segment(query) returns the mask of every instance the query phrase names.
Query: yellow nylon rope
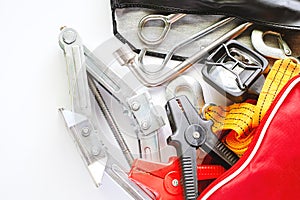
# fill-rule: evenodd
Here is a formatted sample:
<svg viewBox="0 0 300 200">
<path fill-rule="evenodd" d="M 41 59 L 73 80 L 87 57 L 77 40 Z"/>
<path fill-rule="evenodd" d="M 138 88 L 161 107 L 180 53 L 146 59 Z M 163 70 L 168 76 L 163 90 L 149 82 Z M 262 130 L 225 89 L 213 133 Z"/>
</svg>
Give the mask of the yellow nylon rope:
<svg viewBox="0 0 300 200">
<path fill-rule="evenodd" d="M 243 103 L 235 104 L 228 106 L 212 106 L 208 108 L 205 114 L 206 119 L 211 119 L 214 123 L 212 128 L 214 132 L 225 130 L 233 130 L 223 138 L 223 142 L 233 151 L 239 156 L 242 156 L 247 149 L 253 137 L 253 129 L 257 127 L 277 95 L 286 83 L 292 78 L 300 73 L 300 65 L 295 63 L 290 59 L 283 59 L 275 62 L 266 79 L 256 105 L 248 103 Z"/>
</svg>

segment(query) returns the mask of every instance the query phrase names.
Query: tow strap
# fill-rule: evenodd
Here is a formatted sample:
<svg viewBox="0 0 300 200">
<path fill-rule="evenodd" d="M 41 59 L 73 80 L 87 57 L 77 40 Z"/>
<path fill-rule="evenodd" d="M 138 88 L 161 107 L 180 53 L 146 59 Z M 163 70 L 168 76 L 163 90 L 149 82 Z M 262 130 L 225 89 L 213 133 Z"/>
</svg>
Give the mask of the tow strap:
<svg viewBox="0 0 300 200">
<path fill-rule="evenodd" d="M 239 103 L 228 106 L 212 106 L 208 107 L 205 113 L 206 119 L 211 119 L 214 123 L 212 128 L 214 133 L 227 130 L 232 130 L 222 139 L 226 146 L 227 146 L 239 156 L 242 156 L 247 149 L 253 137 L 254 131 L 251 131 L 258 126 L 262 119 L 277 95 L 287 82 L 295 76 L 300 73 L 300 64 L 295 64 L 292 60 L 287 58 L 288 59 L 279 60 L 275 62 L 266 79 L 256 105 L 247 102 L 243 103 Z"/>
</svg>

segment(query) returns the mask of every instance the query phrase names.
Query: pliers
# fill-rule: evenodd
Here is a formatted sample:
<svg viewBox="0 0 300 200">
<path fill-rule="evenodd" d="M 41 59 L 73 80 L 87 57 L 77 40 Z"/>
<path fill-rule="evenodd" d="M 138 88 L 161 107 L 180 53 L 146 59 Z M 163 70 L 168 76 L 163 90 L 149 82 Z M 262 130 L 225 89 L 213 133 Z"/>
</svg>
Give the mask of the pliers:
<svg viewBox="0 0 300 200">
<path fill-rule="evenodd" d="M 180 161 L 181 173 L 181 182 L 183 185 L 185 199 L 192 200 L 196 199 L 198 196 L 198 179 L 196 159 L 196 150 L 200 148 L 210 155 L 215 160 L 227 169 L 229 168 L 238 161 L 239 157 L 222 143 L 212 131 L 211 129 L 212 125 L 212 121 L 203 119 L 198 113 L 189 101 L 186 96 L 179 96 L 168 101 L 166 107 L 165 107 L 173 134 L 167 139 L 168 144 L 175 147 Z"/>
</svg>

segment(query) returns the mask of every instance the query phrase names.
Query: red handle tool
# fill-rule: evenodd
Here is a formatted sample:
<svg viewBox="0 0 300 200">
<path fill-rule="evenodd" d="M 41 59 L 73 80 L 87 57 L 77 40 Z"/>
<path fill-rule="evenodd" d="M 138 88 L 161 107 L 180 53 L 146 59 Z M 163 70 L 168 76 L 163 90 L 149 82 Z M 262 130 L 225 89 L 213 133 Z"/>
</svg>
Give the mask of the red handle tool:
<svg viewBox="0 0 300 200">
<path fill-rule="evenodd" d="M 139 185 L 140 187 L 153 193 L 157 200 L 172 200 L 176 199 L 180 200 L 184 200 L 184 196 L 183 187 L 181 183 L 181 176 L 180 165 L 178 157 L 171 157 L 168 164 L 147 161 L 138 159 L 134 161 L 131 170 L 129 174 L 129 178 Z M 219 165 L 197 165 L 197 174 L 198 180 L 204 180 L 215 179 L 225 172 L 225 168 Z"/>
</svg>

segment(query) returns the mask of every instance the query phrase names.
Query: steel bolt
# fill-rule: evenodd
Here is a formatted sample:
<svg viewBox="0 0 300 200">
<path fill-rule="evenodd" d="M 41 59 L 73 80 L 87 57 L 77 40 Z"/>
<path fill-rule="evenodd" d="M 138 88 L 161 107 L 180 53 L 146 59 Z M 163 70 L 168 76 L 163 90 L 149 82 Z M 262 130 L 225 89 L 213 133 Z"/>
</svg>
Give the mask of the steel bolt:
<svg viewBox="0 0 300 200">
<path fill-rule="evenodd" d="M 63 34 L 62 39 L 63 37 L 63 41 L 67 44 L 71 44 L 75 42 L 77 37 L 77 35 L 75 31 L 71 30 L 66 30 Z"/>
<path fill-rule="evenodd" d="M 135 103 L 134 101 L 131 105 L 132 110 L 136 111 L 139 110 L 140 106 L 140 104 L 139 103 L 135 101 Z"/>
<path fill-rule="evenodd" d="M 95 156 L 99 155 L 101 151 L 99 147 L 97 146 L 93 146 L 91 152 L 94 156 Z"/>
<path fill-rule="evenodd" d="M 149 125 L 147 121 L 143 121 L 141 124 L 142 129 L 145 130 L 149 129 L 150 126 Z"/>
<path fill-rule="evenodd" d="M 89 127 L 83 127 L 81 130 L 82 135 L 85 137 L 89 136 L 90 135 L 90 131 Z"/>
<path fill-rule="evenodd" d="M 179 185 L 179 181 L 177 179 L 173 179 L 172 181 L 172 185 L 175 187 L 177 187 Z"/>
<path fill-rule="evenodd" d="M 193 131 L 193 136 L 195 139 L 199 139 L 200 137 L 200 133 L 196 131 L 194 133 Z"/>
</svg>

